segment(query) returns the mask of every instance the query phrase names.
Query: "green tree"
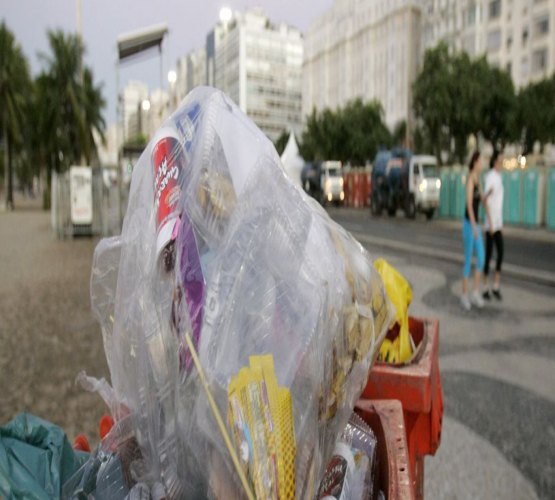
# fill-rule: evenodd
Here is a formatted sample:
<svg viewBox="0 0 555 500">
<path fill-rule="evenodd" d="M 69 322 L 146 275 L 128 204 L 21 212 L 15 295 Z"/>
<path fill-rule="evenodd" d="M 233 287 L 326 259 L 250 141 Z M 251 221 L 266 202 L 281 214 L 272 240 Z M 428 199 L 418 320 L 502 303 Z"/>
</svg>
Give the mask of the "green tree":
<svg viewBox="0 0 555 500">
<path fill-rule="evenodd" d="M 426 52 L 422 70 L 414 83 L 414 108 L 419 121 L 419 144 L 430 144 L 439 162 L 441 150 L 447 151 L 460 162 L 464 162 L 468 153 L 467 148 L 468 137 L 473 133 L 477 138 L 479 134 L 496 146 L 502 146 L 507 142 L 515 138 L 514 120 L 516 106 L 515 93 L 511 78 L 507 73 L 491 66 L 485 56 L 473 60 L 466 52 L 450 53 L 446 44 L 441 43 L 436 47 Z"/>
<path fill-rule="evenodd" d="M 93 74 L 91 69 L 85 66 L 83 70 L 83 105 L 85 116 L 85 127 L 88 139 L 84 148 L 84 155 L 88 164 L 96 157 L 98 153 L 96 141 L 93 134 L 95 130 L 100 139 L 101 143 L 105 143 L 105 137 L 106 123 L 103 115 L 103 111 L 106 106 L 106 102 L 102 94 L 102 85 L 95 85 Z"/>
<path fill-rule="evenodd" d="M 337 160 L 359 165 L 373 159 L 379 147 L 383 145 L 389 145 L 391 141 L 391 136 L 383 120 L 383 110 L 380 104 L 376 101 L 364 103 L 361 99 L 356 99 L 347 103 L 344 108 L 334 111 L 326 109 L 319 113 L 314 110 L 307 118 L 306 126 L 303 132 L 299 149 L 302 156 L 307 160 Z"/>
<path fill-rule="evenodd" d="M 373 101 L 364 103 L 361 99 L 357 99 L 348 103 L 341 113 L 342 122 L 346 137 L 341 143 L 344 148 L 342 160 L 351 162 L 356 165 L 362 165 L 367 161 L 373 160 L 380 146 L 389 146 L 391 142 L 391 136 L 389 131 L 384 122 L 382 105 L 377 101 Z"/>
<path fill-rule="evenodd" d="M 15 38 L 3 21 L 0 25 L 0 124 L 3 144 L 6 192 L 6 206 L 10 209 L 14 209 L 13 192 L 13 167 L 14 153 L 18 151 L 23 141 L 23 132 L 26 102 L 29 94 L 30 80 L 27 62 L 20 47 Z"/>
<path fill-rule="evenodd" d="M 461 163 L 465 161 L 467 154 L 467 145 L 468 137 L 472 132 L 477 136 L 480 130 L 481 112 L 484 102 L 484 90 L 482 86 L 482 82 L 489 71 L 489 67 L 485 57 L 472 61 L 466 52 L 461 52 L 451 56 L 448 82 L 449 86 L 450 104 L 448 111 L 449 115 L 447 124 L 449 130 L 450 142 L 454 147 L 453 151 L 450 143 L 448 147 L 451 154 Z"/>
<path fill-rule="evenodd" d="M 287 144 L 289 137 L 290 134 L 284 129 L 274 143 L 277 153 L 281 156 Z"/>
<path fill-rule="evenodd" d="M 101 113 L 105 105 L 100 86 L 95 85 L 91 70 L 84 65 L 81 71 L 84 48 L 78 37 L 72 34 L 66 34 L 61 31 L 49 31 L 48 36 L 50 54 L 39 54 L 45 65 L 44 71 L 38 76 L 35 87 L 36 97 L 35 103 L 41 117 L 39 128 L 42 156 L 46 164 L 48 182 L 52 170 L 62 171 L 72 164 L 79 164 L 83 158 L 89 165 L 97 153 L 97 145 L 94 137 L 95 131 L 104 142 L 105 122 Z"/>
<path fill-rule="evenodd" d="M 43 180 L 46 180 L 46 187 L 50 187 L 52 171 L 61 171 L 61 160 L 64 148 L 62 130 L 59 126 L 60 119 L 54 80 L 47 74 L 43 72 L 34 80 L 33 103 L 30 117 L 36 119 L 36 126 L 31 136 L 31 142 L 33 146 L 33 153 L 35 160 L 40 167 Z M 45 189 L 44 194 L 46 198 L 43 208 L 50 208 L 48 199 L 49 189 Z"/>
<path fill-rule="evenodd" d="M 140 148 L 145 148 L 148 143 L 148 138 L 145 134 L 141 133 L 140 133 L 135 136 L 131 138 L 126 142 L 125 146 Z"/>
<path fill-rule="evenodd" d="M 393 130 L 391 136 L 393 146 L 403 147 L 407 147 L 406 141 L 407 137 L 406 138 L 407 132 L 407 124 L 405 120 L 403 120 L 396 124 Z"/>
<path fill-rule="evenodd" d="M 488 67 L 488 73 L 486 78 L 481 82 L 483 89 L 485 98 L 480 109 L 481 115 L 480 130 L 486 140 L 496 147 L 503 148 L 506 143 L 518 138 L 518 134 L 515 131 L 514 122 L 517 109 L 517 103 L 514 86 L 510 75 L 506 72 L 494 67 Z M 551 101 L 553 107 L 555 100 Z"/>
<path fill-rule="evenodd" d="M 413 104 L 415 112 L 420 122 L 422 131 L 427 137 L 429 142 L 433 147 L 433 153 L 441 163 L 441 146 L 444 141 L 445 130 L 449 123 L 449 119 L 452 112 L 452 65 L 448 47 L 445 43 L 441 43 L 433 49 L 429 49 L 425 52 L 423 67 L 413 86 Z"/>
<path fill-rule="evenodd" d="M 326 109 L 319 113 L 314 109 L 307 119 L 306 127 L 302 134 L 300 149 L 301 154 L 306 161 L 315 160 L 320 161 L 330 159 L 340 159 L 337 155 L 341 154 L 342 146 L 341 142 L 344 137 L 341 128 L 341 120 L 338 113 L 334 113 L 330 109 Z"/>
<path fill-rule="evenodd" d="M 519 92 L 517 100 L 517 105 L 516 120 L 518 125 L 516 127 L 516 134 L 523 139 L 524 155 L 533 150 L 534 142 L 539 141 L 541 147 L 548 142 L 555 142 L 555 74 L 549 79 L 545 79 L 528 85 Z"/>
</svg>

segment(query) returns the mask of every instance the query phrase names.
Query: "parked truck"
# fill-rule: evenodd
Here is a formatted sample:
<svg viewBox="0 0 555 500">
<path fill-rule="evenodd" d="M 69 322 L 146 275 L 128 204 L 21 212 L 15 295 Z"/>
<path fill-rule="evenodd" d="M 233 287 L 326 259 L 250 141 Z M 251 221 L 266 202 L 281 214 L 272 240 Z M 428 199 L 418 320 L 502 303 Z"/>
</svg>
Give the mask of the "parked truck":
<svg viewBox="0 0 555 500">
<path fill-rule="evenodd" d="M 436 157 L 428 155 L 414 155 L 409 151 L 405 150 L 379 151 L 373 164 L 372 177 L 371 210 L 373 215 L 380 215 L 385 209 L 390 216 L 394 216 L 398 209 L 402 209 L 408 218 L 414 218 L 417 212 L 423 212 L 427 218 L 431 219 L 439 205 L 439 196 L 441 184 Z"/>
</svg>

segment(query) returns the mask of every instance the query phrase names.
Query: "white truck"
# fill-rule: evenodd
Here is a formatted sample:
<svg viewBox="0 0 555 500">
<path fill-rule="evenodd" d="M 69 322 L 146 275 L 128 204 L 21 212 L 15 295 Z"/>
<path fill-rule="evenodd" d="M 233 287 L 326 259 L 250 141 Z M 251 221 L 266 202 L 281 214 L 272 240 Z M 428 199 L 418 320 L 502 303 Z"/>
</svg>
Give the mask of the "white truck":
<svg viewBox="0 0 555 500">
<path fill-rule="evenodd" d="M 409 169 L 409 197 L 407 207 L 407 216 L 411 218 L 415 216 L 416 211 L 423 212 L 429 220 L 432 218 L 436 210 L 439 206 L 441 182 L 439 175 L 437 160 L 434 156 L 422 155 L 417 155 L 410 158 Z"/>
<path fill-rule="evenodd" d="M 333 202 L 339 204 L 343 202 L 345 197 L 344 190 L 344 184 L 342 172 L 342 164 L 338 161 L 324 161 L 321 166 L 321 179 L 322 203 Z"/>
<path fill-rule="evenodd" d="M 394 216 L 399 208 L 403 210 L 408 218 L 414 218 L 417 212 L 423 212 L 428 219 L 432 218 L 439 203 L 439 198 L 441 184 L 436 157 L 428 155 L 413 155 L 409 152 L 401 150 L 392 152 L 386 151 L 379 152 L 374 163 L 372 174 L 372 187 L 371 208 L 373 215 L 380 215 L 385 208 L 390 216 Z"/>
</svg>

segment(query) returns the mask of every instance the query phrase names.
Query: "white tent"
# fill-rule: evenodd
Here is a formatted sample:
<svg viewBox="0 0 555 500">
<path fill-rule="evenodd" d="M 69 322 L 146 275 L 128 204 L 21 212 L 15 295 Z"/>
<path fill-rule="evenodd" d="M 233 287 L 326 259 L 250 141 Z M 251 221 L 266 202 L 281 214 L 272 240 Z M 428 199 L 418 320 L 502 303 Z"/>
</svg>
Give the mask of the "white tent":
<svg viewBox="0 0 555 500">
<path fill-rule="evenodd" d="M 296 142 L 294 133 L 291 132 L 286 146 L 281 156 L 281 162 L 286 173 L 294 183 L 300 186 L 301 184 L 301 171 L 305 162 L 300 155 L 297 143 Z"/>
</svg>

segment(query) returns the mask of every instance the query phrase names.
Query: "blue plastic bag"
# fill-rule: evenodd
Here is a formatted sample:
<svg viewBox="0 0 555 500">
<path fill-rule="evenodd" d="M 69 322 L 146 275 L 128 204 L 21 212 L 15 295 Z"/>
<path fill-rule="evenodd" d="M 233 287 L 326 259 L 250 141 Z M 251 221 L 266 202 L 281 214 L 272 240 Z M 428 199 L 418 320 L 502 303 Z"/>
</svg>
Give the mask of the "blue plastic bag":
<svg viewBox="0 0 555 500">
<path fill-rule="evenodd" d="M 61 488 L 65 481 L 78 470 L 87 458 L 88 454 L 74 451 L 71 446 L 63 430 L 59 427 L 40 418 L 27 413 L 21 413 L 6 425 L 0 428 L 0 497 L 8 499 L 23 498 L 37 500 L 57 498 L 61 498 Z"/>
</svg>

